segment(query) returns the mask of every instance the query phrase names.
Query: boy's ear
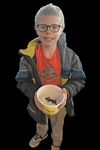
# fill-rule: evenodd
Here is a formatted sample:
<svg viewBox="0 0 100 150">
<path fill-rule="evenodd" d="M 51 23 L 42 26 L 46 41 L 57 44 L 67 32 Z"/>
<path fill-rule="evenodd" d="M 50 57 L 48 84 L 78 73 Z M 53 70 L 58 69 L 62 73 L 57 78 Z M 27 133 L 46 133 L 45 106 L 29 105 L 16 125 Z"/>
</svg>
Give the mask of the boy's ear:
<svg viewBox="0 0 100 150">
<path fill-rule="evenodd" d="M 63 33 L 64 29 L 62 26 L 61 31 L 61 35 Z"/>
<path fill-rule="evenodd" d="M 60 34 L 61 35 L 63 33 L 64 29 L 62 28 L 61 27 Z"/>
</svg>

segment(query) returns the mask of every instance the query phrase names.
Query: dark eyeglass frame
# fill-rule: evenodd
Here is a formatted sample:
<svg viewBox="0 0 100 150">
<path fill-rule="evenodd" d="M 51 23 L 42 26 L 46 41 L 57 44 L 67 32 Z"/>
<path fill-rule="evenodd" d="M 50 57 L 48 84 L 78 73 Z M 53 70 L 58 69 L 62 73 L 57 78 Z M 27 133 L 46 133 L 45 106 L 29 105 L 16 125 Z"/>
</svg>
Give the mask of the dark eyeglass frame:
<svg viewBox="0 0 100 150">
<path fill-rule="evenodd" d="M 37 26 L 39 31 L 42 32 L 46 32 L 48 29 L 49 28 L 51 32 L 56 33 L 59 31 L 62 26 L 57 24 L 48 25 L 44 24 L 38 24 Z M 42 30 L 39 28 L 41 27 L 44 26 L 45 28 L 46 29 Z M 55 29 L 57 30 L 52 30 L 54 26 L 57 27 L 59 27 Z"/>
</svg>

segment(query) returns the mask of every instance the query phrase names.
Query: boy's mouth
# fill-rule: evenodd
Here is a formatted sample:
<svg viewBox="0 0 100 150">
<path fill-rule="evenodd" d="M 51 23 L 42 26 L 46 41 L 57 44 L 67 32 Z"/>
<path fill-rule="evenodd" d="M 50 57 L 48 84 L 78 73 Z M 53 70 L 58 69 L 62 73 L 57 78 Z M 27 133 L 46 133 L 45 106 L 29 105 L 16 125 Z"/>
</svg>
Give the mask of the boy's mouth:
<svg viewBox="0 0 100 150">
<path fill-rule="evenodd" d="M 49 37 L 45 37 L 44 39 L 47 41 L 51 41 L 55 38 Z"/>
</svg>

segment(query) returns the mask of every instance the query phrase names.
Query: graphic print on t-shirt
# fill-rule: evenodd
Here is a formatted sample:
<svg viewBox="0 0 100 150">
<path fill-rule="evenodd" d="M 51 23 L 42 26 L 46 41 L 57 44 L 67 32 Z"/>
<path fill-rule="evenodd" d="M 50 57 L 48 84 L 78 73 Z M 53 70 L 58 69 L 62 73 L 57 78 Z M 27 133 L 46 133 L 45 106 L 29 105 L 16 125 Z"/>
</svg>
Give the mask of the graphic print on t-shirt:
<svg viewBox="0 0 100 150">
<path fill-rule="evenodd" d="M 60 79 L 59 75 L 58 77 L 56 73 L 51 66 L 48 66 L 44 71 L 40 73 L 39 71 L 39 73 L 42 84 L 58 84 L 60 80 Z"/>
</svg>

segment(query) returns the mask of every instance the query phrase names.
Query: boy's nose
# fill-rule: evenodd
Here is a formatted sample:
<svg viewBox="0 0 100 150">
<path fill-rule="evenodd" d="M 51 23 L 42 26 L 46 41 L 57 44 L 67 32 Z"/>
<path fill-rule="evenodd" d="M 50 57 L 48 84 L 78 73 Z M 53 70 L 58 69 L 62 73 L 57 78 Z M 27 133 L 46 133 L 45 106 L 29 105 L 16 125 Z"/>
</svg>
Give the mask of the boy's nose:
<svg viewBox="0 0 100 150">
<path fill-rule="evenodd" d="M 52 31 L 50 29 L 50 25 L 49 27 L 48 25 L 47 30 L 46 32 L 51 33 Z"/>
</svg>

